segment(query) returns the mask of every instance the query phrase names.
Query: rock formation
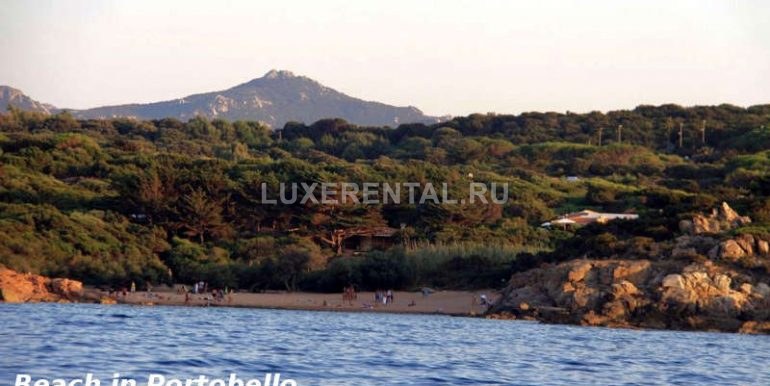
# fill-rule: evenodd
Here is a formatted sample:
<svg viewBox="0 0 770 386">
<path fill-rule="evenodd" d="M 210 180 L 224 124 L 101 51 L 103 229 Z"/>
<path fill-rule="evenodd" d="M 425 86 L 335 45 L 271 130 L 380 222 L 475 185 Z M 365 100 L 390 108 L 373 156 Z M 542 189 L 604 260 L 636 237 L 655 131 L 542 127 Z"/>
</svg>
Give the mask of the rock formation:
<svg viewBox="0 0 770 386">
<path fill-rule="evenodd" d="M 33 302 L 65 302 L 78 301 L 83 294 L 83 286 L 81 282 L 68 279 L 57 278 L 53 279 L 38 275 L 32 274 L 23 274 L 0 266 L 0 301 L 12 303 Z"/>
<path fill-rule="evenodd" d="M 761 236 L 740 233 L 734 236 L 723 233 L 751 222 L 750 218 L 739 215 L 724 202 L 708 216 L 696 215 L 693 220 L 680 222 L 680 228 L 684 234 L 672 240 L 658 242 L 654 249 L 661 252 L 654 257 L 624 255 L 623 259 L 578 259 L 514 274 L 499 300 L 490 308 L 488 315 L 493 317 L 534 319 L 549 322 L 604 326 L 711 330 L 753 333 L 770 333 L 770 259 L 768 255 L 768 241 Z"/>
<path fill-rule="evenodd" d="M 692 220 L 683 220 L 680 224 L 680 230 L 684 233 L 688 233 L 692 235 L 707 234 L 716 234 L 741 226 L 751 223 L 751 219 L 747 216 L 741 216 L 729 206 L 726 202 L 722 202 L 718 208 L 714 208 L 711 213 L 707 216 L 700 214 L 694 216 Z"/>
<path fill-rule="evenodd" d="M 640 260 L 574 260 L 556 265 L 539 268 L 514 275 L 498 302 L 490 309 L 490 314 L 503 314 L 510 318 L 532 318 L 548 322 L 603 326 L 716 330 L 723 331 L 761 331 L 765 323 L 769 323 L 770 287 L 767 283 L 755 280 L 737 271 L 727 270 L 710 262 L 685 264 L 677 262 Z M 755 322 L 744 328 L 746 321 Z"/>
</svg>

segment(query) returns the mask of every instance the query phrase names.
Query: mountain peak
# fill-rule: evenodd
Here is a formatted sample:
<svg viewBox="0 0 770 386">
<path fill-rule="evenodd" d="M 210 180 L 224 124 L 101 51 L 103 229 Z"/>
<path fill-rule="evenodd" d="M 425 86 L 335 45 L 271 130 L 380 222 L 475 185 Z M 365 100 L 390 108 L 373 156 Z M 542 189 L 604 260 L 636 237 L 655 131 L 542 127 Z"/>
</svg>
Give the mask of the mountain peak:
<svg viewBox="0 0 770 386">
<path fill-rule="evenodd" d="M 277 70 L 273 69 L 264 75 L 264 78 L 269 79 L 286 79 L 295 78 L 296 76 L 291 71 L 283 70 Z"/>
<path fill-rule="evenodd" d="M 8 86 L 0 85 L 0 111 L 5 111 L 9 106 L 13 106 L 23 110 L 50 113 L 57 111 L 54 106 L 38 102 L 26 95 L 21 90 Z"/>
<path fill-rule="evenodd" d="M 131 117 L 139 119 L 158 119 L 170 117 L 185 120 L 198 116 L 236 120 L 252 120 L 261 121 L 278 129 L 290 121 L 310 123 L 326 118 L 342 118 L 353 124 L 371 126 L 396 126 L 402 123 L 420 122 L 425 123 L 438 122 L 437 118 L 425 115 L 415 107 L 401 107 L 363 100 L 346 95 L 305 76 L 297 75 L 289 71 L 273 69 L 263 76 L 225 90 L 189 95 L 182 98 L 146 104 L 136 104 L 105 106 L 83 110 L 71 110 L 72 115 L 82 119 L 98 119 L 118 117 Z M 0 109 L 13 105 L 22 109 L 47 112 L 60 111 L 54 107 L 36 102 L 16 89 L 0 87 Z"/>
</svg>

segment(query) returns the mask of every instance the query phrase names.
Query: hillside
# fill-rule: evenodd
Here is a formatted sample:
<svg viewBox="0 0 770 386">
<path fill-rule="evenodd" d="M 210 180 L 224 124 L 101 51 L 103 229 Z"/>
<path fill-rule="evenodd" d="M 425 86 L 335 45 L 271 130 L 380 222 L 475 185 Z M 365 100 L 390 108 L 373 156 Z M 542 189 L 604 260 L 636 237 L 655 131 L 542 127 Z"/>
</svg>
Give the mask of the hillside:
<svg viewBox="0 0 770 386">
<path fill-rule="evenodd" d="M 424 114 L 415 107 L 398 107 L 376 102 L 365 101 L 346 95 L 304 76 L 297 76 L 290 72 L 273 70 L 261 77 L 225 90 L 191 95 L 177 99 L 146 104 L 132 104 L 105 106 L 82 110 L 69 110 L 75 117 L 83 119 L 100 119 L 122 117 L 145 119 L 175 118 L 185 120 L 199 116 L 222 119 L 259 121 L 275 128 L 281 128 L 287 122 L 293 121 L 311 123 L 324 118 L 341 118 L 358 125 L 394 127 L 401 123 L 436 123 L 438 119 Z M 0 108 L 4 109 L 9 104 L 29 111 L 53 112 L 55 107 L 38 103 L 15 89 L 0 89 Z"/>
<path fill-rule="evenodd" d="M 199 117 L 189 120 L 78 120 L 65 113 L 50 115 L 13 110 L 0 115 L 0 263 L 17 271 L 77 279 L 91 285 L 124 286 L 132 281 L 156 283 L 206 281 L 219 288 L 337 291 L 351 283 L 365 290 L 431 288 L 458 289 L 502 287 L 515 274 L 574 260 L 651 260 L 656 272 L 685 275 L 685 266 L 715 266 L 736 285 L 769 283 L 770 261 L 766 244 L 770 235 L 770 107 L 701 106 L 688 108 L 666 105 L 590 114 L 529 113 L 517 115 L 472 115 L 433 125 L 407 124 L 394 128 L 357 126 L 339 119 L 288 125 L 278 133 L 257 122 L 214 120 Z M 434 202 L 324 205 L 298 202 L 282 205 L 264 204 L 263 183 L 270 198 L 277 197 L 280 183 L 399 182 L 448 183 L 451 198 L 467 197 L 470 182 L 509 184 L 511 197 L 505 202 L 438 204 Z M 562 214 L 587 209 L 603 212 L 639 214 L 637 220 L 548 229 L 540 225 Z M 696 216 L 724 203 L 752 219 L 726 229 L 691 235 Z M 654 291 L 659 281 L 639 281 L 638 285 Z M 622 141 L 606 132 L 621 126 Z M 597 291 L 606 291 L 612 283 L 598 282 Z"/>
<path fill-rule="evenodd" d="M 40 112 L 48 114 L 56 112 L 57 110 L 54 106 L 47 104 L 41 103 L 33 99 L 26 95 L 20 90 L 7 86 L 0 85 L 0 109 L 5 112 L 10 104 L 11 105 L 26 111 Z"/>
</svg>

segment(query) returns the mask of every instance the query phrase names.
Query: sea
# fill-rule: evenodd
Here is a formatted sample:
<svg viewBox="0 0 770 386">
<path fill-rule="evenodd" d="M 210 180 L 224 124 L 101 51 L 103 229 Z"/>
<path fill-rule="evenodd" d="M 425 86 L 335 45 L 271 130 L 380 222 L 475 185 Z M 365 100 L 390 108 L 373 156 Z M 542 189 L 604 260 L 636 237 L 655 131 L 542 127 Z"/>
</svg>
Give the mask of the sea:
<svg viewBox="0 0 770 386">
<path fill-rule="evenodd" d="M 214 307 L 208 308 L 80 304 L 0 304 L 0 385 L 61 386 L 90 386 L 96 380 L 100 386 L 162 385 L 170 386 L 407 385 L 770 385 L 770 337 L 723 333 L 635 330 L 583 327 L 451 316 L 346 312 L 297 311 Z"/>
</svg>

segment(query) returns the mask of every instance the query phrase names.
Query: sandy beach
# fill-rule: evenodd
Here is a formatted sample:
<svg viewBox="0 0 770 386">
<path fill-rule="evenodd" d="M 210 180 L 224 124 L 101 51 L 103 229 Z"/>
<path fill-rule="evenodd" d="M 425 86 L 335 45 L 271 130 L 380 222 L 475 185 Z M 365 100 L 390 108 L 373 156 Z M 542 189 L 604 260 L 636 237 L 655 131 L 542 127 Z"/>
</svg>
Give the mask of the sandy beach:
<svg viewBox="0 0 770 386">
<path fill-rule="evenodd" d="M 261 293 L 236 292 L 227 296 L 222 300 L 213 300 L 210 294 L 189 294 L 189 300 L 185 302 L 185 295 L 168 288 L 151 292 L 139 291 L 131 293 L 108 296 L 108 292 L 95 288 L 86 288 L 86 298 L 97 301 L 102 300 L 108 302 L 112 299 L 121 304 L 183 306 L 217 306 L 280 309 L 315 310 L 357 312 L 378 312 L 401 313 L 442 314 L 463 316 L 478 315 L 486 311 L 487 306 L 480 304 L 480 295 L 485 294 L 490 301 L 495 301 L 498 295 L 495 290 L 461 291 L 436 291 L 426 296 L 419 292 L 395 291 L 392 304 L 375 303 L 375 292 L 359 292 L 356 299 L 351 302 L 343 302 L 342 293 L 328 293 L 288 292 L 276 291 Z"/>
</svg>

